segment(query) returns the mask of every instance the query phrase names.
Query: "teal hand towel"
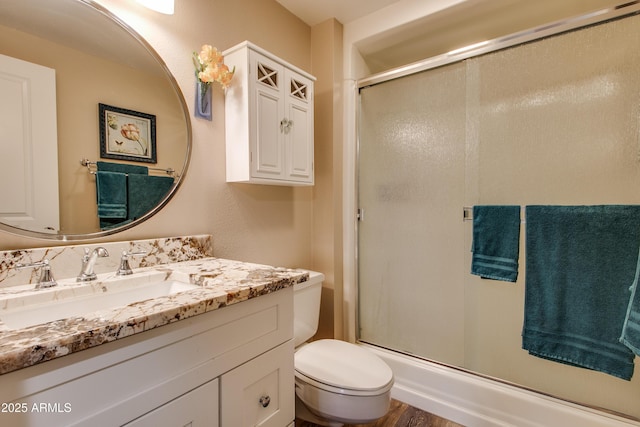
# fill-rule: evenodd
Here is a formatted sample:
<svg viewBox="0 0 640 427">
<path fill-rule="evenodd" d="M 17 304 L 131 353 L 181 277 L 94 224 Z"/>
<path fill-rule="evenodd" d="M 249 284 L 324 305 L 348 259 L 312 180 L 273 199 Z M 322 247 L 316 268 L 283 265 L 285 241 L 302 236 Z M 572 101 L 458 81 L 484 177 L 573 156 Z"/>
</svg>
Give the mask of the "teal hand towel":
<svg viewBox="0 0 640 427">
<path fill-rule="evenodd" d="M 96 174 L 97 204 L 98 217 L 108 219 L 127 219 L 127 177 L 124 173 L 98 171 Z"/>
<path fill-rule="evenodd" d="M 473 206 L 473 236 L 471 273 L 485 278 L 513 282 L 517 281 L 518 273 L 520 230 L 520 206 Z"/>
<path fill-rule="evenodd" d="M 633 352 L 619 341 L 629 297 L 629 287 L 635 278 L 640 242 L 640 206 L 609 205 L 605 206 L 527 206 L 526 211 L 526 267 L 525 306 L 522 347 L 532 355 L 562 363 L 603 372 L 627 380 L 634 374 Z"/>
<path fill-rule="evenodd" d="M 635 277 L 631 287 L 630 288 L 630 295 L 621 335 L 620 342 L 626 346 L 637 355 L 640 356 L 640 292 L 638 289 L 638 283 L 640 276 L 640 256 L 639 254 Z"/>
<path fill-rule="evenodd" d="M 127 174 L 139 174 L 148 175 L 148 168 L 145 166 L 133 165 L 121 163 L 108 162 L 98 161 L 96 163 L 98 171 L 113 172 L 117 172 Z"/>
<path fill-rule="evenodd" d="M 139 218 L 157 206 L 160 201 L 164 198 L 174 183 L 174 178 L 167 176 L 158 176 L 134 174 L 128 174 L 128 196 L 127 200 L 128 210 L 128 218 L 134 220 Z"/>
</svg>

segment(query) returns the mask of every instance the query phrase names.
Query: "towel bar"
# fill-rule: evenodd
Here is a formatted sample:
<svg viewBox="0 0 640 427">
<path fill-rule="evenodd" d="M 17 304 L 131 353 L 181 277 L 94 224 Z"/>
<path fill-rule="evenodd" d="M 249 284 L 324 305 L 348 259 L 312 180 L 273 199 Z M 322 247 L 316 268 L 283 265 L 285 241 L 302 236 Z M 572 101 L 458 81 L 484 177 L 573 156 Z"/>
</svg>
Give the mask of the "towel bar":
<svg viewBox="0 0 640 427">
<path fill-rule="evenodd" d="M 473 219 L 473 207 L 471 206 L 464 206 L 463 209 L 463 221 L 472 221 Z M 524 218 L 525 216 L 524 207 L 522 207 L 521 210 L 521 221 L 522 224 L 525 224 L 526 222 Z"/>
<path fill-rule="evenodd" d="M 96 166 L 98 162 L 93 162 L 85 158 L 83 158 L 80 162 L 81 165 L 86 167 L 91 174 L 95 174 L 96 170 L 92 169 L 92 166 Z M 167 169 L 160 168 L 156 168 L 148 167 L 146 168 L 150 170 L 163 172 L 170 176 L 175 176 L 175 170 L 172 168 L 165 168 Z"/>
</svg>

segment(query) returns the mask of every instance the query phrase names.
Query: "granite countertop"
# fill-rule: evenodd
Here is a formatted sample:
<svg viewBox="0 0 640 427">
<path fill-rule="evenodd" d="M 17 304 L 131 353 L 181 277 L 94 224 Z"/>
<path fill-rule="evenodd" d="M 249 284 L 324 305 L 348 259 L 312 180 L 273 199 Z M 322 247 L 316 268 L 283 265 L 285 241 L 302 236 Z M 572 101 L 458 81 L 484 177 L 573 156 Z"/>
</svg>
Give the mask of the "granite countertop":
<svg viewBox="0 0 640 427">
<path fill-rule="evenodd" d="M 154 274 L 164 280 L 174 280 L 196 284 L 199 288 L 171 295 L 150 299 L 114 309 L 96 311 L 83 315 L 18 329 L 10 329 L 0 322 L 0 375 L 139 333 L 289 287 L 308 279 L 308 271 L 288 269 L 216 258 L 204 258 L 196 260 L 180 262 L 136 269 L 128 279 Z M 0 289 L 0 317 L 3 310 L 9 308 L 12 298 L 39 293 L 42 298 L 54 301 L 58 292 L 78 292 L 81 286 L 83 291 L 104 292 L 109 283 L 123 279 L 111 273 L 98 275 L 98 280 L 88 283 L 76 283 L 74 279 L 58 280 L 59 286 L 45 290 L 34 290 L 34 285 L 14 286 Z"/>
</svg>

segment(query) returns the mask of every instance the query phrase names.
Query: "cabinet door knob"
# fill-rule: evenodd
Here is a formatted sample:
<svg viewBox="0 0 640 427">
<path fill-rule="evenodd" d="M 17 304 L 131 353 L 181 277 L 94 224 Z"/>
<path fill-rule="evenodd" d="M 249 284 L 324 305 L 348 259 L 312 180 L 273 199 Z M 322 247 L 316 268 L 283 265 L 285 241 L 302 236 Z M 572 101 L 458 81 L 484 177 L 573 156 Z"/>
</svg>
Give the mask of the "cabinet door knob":
<svg viewBox="0 0 640 427">
<path fill-rule="evenodd" d="M 291 128 L 293 125 L 293 121 L 286 118 L 283 118 L 280 123 L 280 128 L 282 133 L 288 134 L 290 132 Z"/>
<path fill-rule="evenodd" d="M 267 396 L 262 396 L 259 401 L 262 406 L 262 407 L 266 408 L 270 403 L 270 398 L 267 394 Z"/>
</svg>

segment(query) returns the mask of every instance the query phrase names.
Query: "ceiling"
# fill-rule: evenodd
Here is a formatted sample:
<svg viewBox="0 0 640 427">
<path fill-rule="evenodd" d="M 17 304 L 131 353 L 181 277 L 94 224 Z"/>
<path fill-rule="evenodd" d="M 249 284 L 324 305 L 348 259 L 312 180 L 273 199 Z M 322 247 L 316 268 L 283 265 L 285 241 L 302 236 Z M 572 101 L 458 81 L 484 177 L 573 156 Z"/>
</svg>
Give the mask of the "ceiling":
<svg viewBox="0 0 640 427">
<path fill-rule="evenodd" d="M 103 13 L 84 3 L 75 1 L 25 0 L 0 0 L 0 25 L 71 48 L 93 55 L 99 55 L 106 59 L 160 76 L 165 76 L 163 68 L 158 66 L 158 62 L 153 55 L 147 54 L 146 49 L 141 42 L 122 26 L 114 24 L 113 20 Z M 60 18 L 64 18 L 65 25 L 60 25 Z M 16 37 L 23 36 L 16 33 Z M 82 37 L 77 36 L 82 33 Z"/>
<path fill-rule="evenodd" d="M 624 3 L 624 0 L 464 0 L 433 14 L 421 17 L 370 39 L 357 42 L 356 46 L 369 69 L 373 73 L 381 72 L 438 55 L 485 40 L 490 40 L 506 36 L 554 22 Z M 335 18 L 345 25 L 386 7 L 397 8 L 406 0 L 275 0 L 310 26 L 316 25 L 330 18 Z M 426 3 L 434 0 L 420 0 Z"/>
<path fill-rule="evenodd" d="M 313 26 L 331 18 L 335 18 L 343 24 L 346 24 L 401 0 L 275 0 L 310 26 Z"/>
</svg>

